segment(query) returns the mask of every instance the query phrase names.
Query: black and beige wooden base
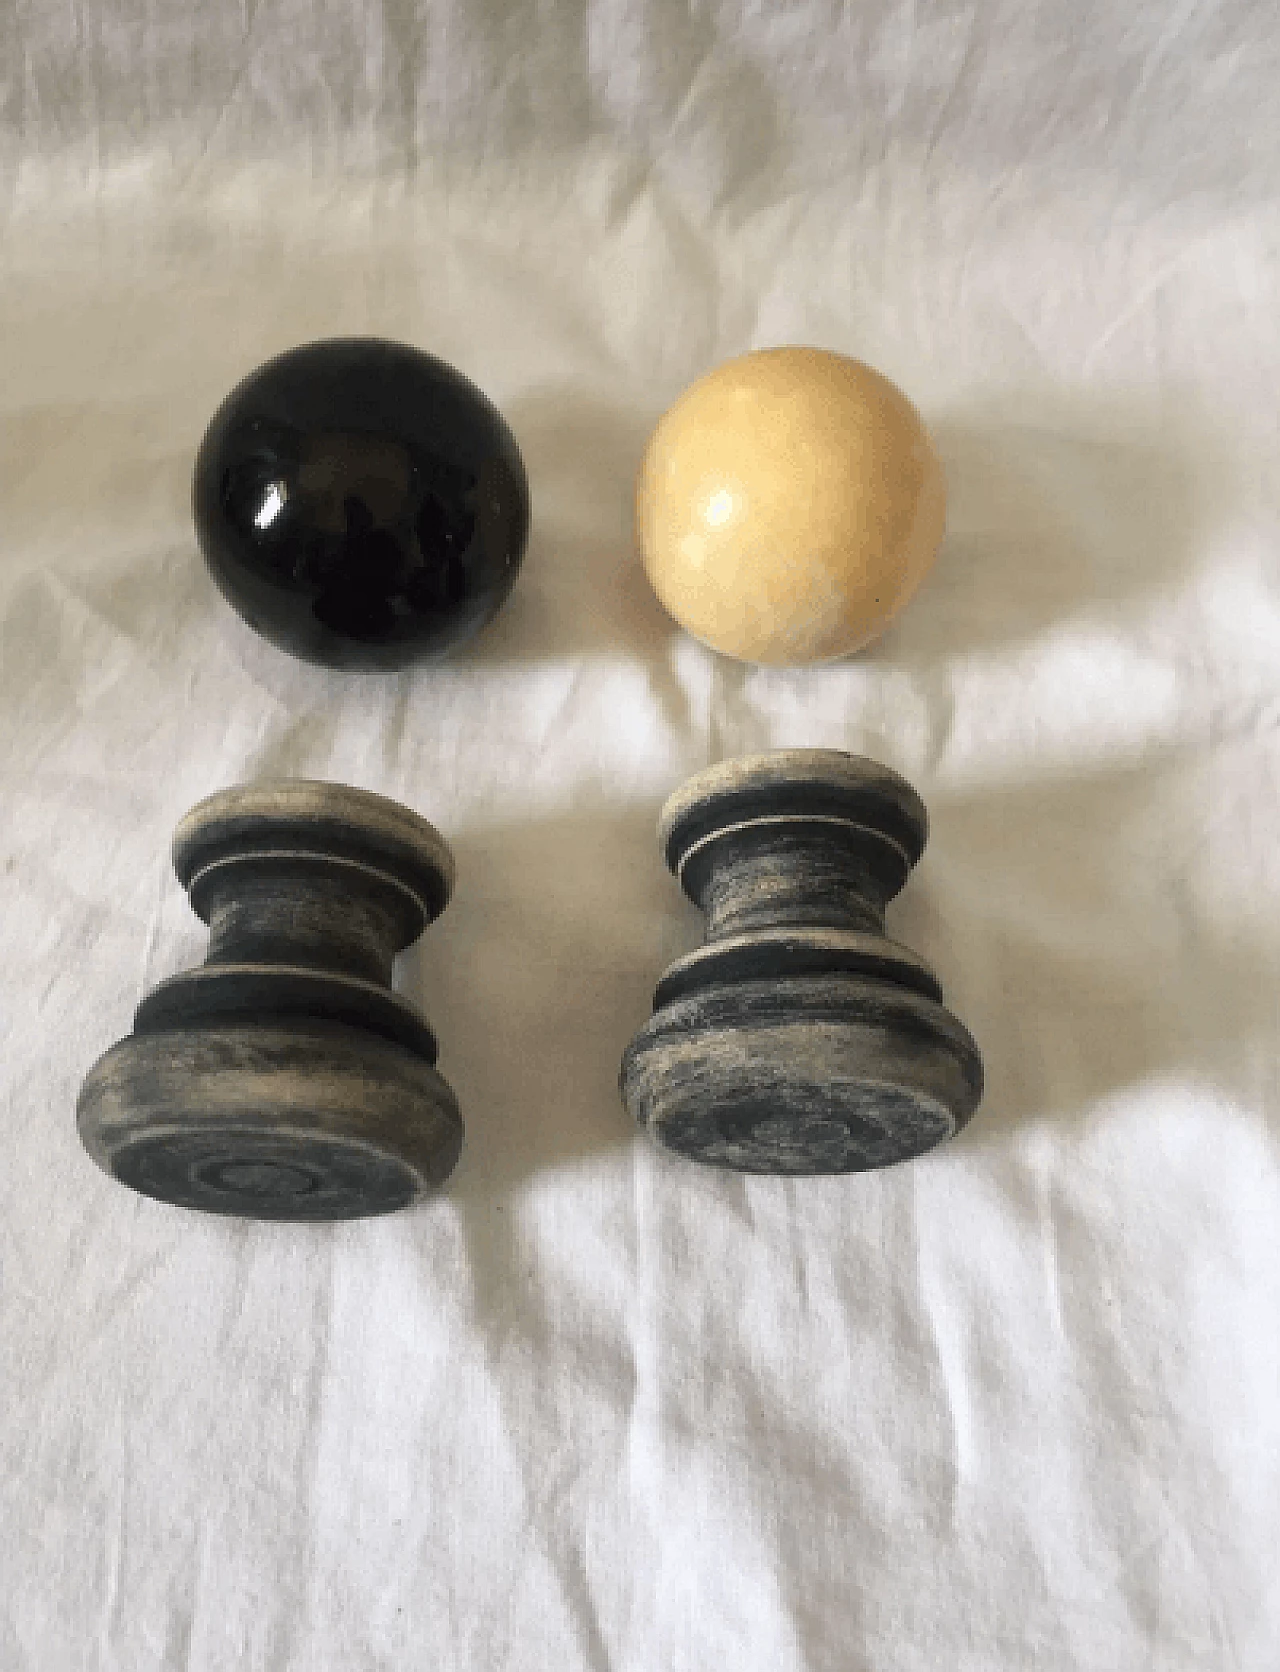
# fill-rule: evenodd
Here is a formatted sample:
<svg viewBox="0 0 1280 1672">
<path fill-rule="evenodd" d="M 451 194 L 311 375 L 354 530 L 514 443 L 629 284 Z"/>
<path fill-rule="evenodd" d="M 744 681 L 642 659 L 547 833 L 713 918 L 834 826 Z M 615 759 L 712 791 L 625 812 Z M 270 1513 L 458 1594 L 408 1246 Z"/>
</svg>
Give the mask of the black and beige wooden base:
<svg viewBox="0 0 1280 1672">
<path fill-rule="evenodd" d="M 391 989 L 393 959 L 445 908 L 454 873 L 449 848 L 434 827 L 393 801 L 343 785 L 283 779 L 229 789 L 199 804 L 181 821 L 173 845 L 174 869 L 212 935 L 206 964 L 160 984 L 137 1007 L 133 1032 L 101 1057 L 84 1082 L 78 1105 L 79 1132 L 91 1156 L 115 1179 L 161 1201 L 218 1213 L 277 1220 L 329 1220 L 381 1213 L 404 1207 L 449 1176 L 460 1152 L 463 1125 L 453 1092 L 436 1070 L 437 1042 L 421 1014 Z"/>
<path fill-rule="evenodd" d="M 624 1053 L 620 1087 L 629 1110 L 661 1145 L 696 1160 L 742 1171 L 796 1175 L 864 1171 L 916 1157 L 953 1135 L 967 1122 L 982 1096 L 982 1062 L 972 1037 L 943 1005 L 939 982 L 920 957 L 884 936 L 884 908 L 904 885 L 927 840 L 926 810 L 910 784 L 875 761 L 835 751 L 789 750 L 727 762 L 695 776 L 669 799 L 660 817 L 659 836 L 667 862 L 691 900 L 706 912 L 706 944 L 671 966 L 657 986 L 653 1016 Z"/>
</svg>

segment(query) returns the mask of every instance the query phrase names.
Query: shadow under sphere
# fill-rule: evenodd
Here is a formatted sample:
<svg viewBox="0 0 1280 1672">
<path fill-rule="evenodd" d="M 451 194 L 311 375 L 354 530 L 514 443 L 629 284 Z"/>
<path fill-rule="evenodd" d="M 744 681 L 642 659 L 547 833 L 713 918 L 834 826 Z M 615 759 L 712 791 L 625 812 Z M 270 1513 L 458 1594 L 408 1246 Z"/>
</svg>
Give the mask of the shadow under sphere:
<svg viewBox="0 0 1280 1672">
<path fill-rule="evenodd" d="M 371 339 L 341 339 L 300 346 L 267 363 L 233 390 L 210 424 L 196 461 L 192 500 L 197 533 L 209 569 L 224 596 L 251 626 L 278 647 L 317 664 L 349 670 L 389 671 L 445 655 L 477 634 L 499 609 L 515 581 L 529 533 L 529 491 L 521 456 L 507 423 L 477 387 L 444 362 L 407 346 Z"/>
</svg>

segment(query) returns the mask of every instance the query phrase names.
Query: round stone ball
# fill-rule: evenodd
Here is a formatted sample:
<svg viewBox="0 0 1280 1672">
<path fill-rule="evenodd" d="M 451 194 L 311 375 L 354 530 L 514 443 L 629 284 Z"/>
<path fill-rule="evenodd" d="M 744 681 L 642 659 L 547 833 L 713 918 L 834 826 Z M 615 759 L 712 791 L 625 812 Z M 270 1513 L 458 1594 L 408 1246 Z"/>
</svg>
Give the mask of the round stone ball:
<svg viewBox="0 0 1280 1672">
<path fill-rule="evenodd" d="M 941 465 L 916 409 L 893 383 L 859 360 L 815 348 L 787 347 L 753 352 L 722 364 L 691 386 L 659 421 L 645 452 L 637 483 L 637 540 L 642 563 L 661 603 L 683 627 L 714 650 L 745 662 L 782 665 L 814 664 L 845 656 L 877 637 L 912 596 L 931 567 L 945 527 L 945 483 Z"/>
<path fill-rule="evenodd" d="M 409 346 L 374 339 L 340 339 L 300 346 L 265 364 L 236 387 L 217 411 L 199 449 L 192 488 L 196 535 L 216 585 L 245 621 L 278 647 L 313 662 L 348 670 L 389 670 L 440 658 L 469 641 L 488 623 L 512 589 L 526 545 L 530 513 L 527 478 L 515 439 L 499 412 L 477 387 L 445 362 Z"/>
</svg>

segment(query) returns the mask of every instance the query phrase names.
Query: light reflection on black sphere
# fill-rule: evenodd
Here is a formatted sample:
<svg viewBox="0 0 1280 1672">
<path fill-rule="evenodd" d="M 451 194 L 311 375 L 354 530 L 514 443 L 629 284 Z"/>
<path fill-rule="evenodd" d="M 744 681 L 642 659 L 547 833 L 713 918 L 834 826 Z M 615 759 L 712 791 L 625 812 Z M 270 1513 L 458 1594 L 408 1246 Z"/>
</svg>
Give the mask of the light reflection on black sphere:
<svg viewBox="0 0 1280 1672">
<path fill-rule="evenodd" d="M 273 359 L 240 384 L 217 411 L 201 444 L 194 471 L 193 506 L 197 535 L 210 571 L 224 596 L 249 624 L 278 647 L 314 662 L 345 669 L 388 670 L 444 656 L 477 634 L 498 610 L 514 583 L 528 537 L 529 489 L 516 441 L 498 411 L 474 385 L 443 361 L 407 346 L 371 339 L 341 339 L 308 344 Z"/>
</svg>

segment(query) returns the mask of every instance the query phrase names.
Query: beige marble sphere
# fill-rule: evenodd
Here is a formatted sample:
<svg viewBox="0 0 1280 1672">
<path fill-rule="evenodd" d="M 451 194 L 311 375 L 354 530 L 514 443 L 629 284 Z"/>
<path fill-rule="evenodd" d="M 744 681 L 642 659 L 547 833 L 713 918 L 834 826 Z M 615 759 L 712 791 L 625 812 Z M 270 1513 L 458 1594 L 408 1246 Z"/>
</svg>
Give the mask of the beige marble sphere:
<svg viewBox="0 0 1280 1672">
<path fill-rule="evenodd" d="M 640 467 L 636 497 L 637 542 L 644 568 L 662 604 L 690 633 L 724 655 L 755 663 L 796 666 L 848 655 L 878 636 L 913 594 L 933 563 L 946 522 L 944 473 L 918 413 L 899 388 L 873 369 L 849 357 L 815 348 L 785 347 L 753 352 L 724 363 L 690 386 L 656 425 Z"/>
</svg>

